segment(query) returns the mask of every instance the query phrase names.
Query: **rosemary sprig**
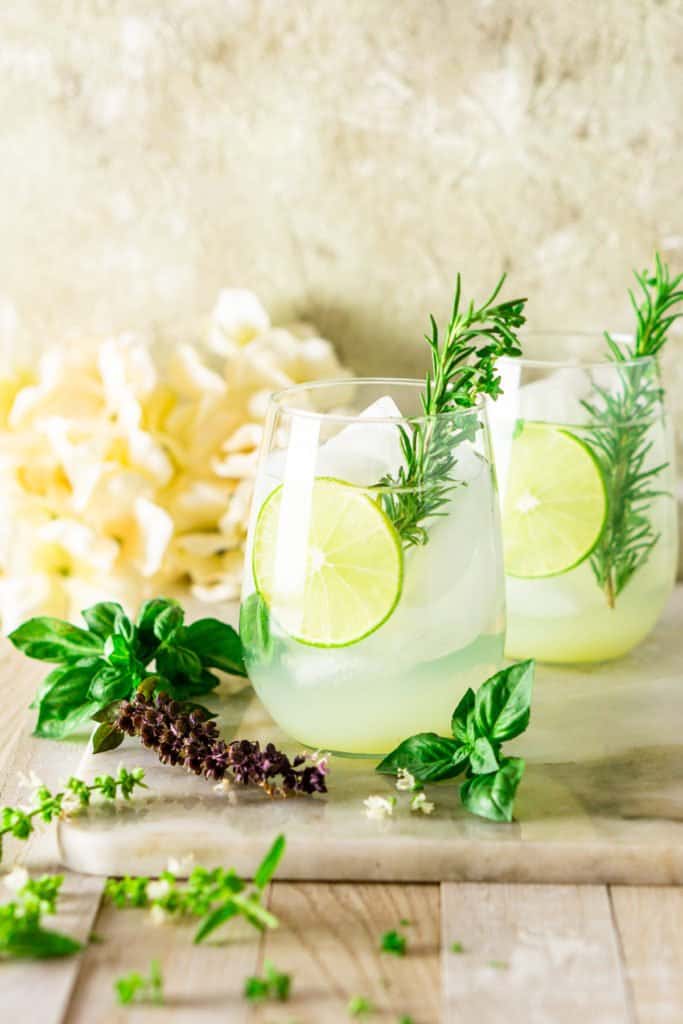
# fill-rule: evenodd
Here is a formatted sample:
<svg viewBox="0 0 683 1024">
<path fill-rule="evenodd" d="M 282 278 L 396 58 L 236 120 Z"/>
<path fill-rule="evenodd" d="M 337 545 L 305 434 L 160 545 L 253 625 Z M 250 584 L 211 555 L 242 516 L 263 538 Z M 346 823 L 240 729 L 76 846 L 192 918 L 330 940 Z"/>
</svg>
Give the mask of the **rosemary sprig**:
<svg viewBox="0 0 683 1024">
<path fill-rule="evenodd" d="M 496 372 L 496 361 L 501 355 L 516 356 L 522 352 L 515 332 L 526 322 L 523 314 L 526 298 L 495 303 L 505 280 L 504 274 L 488 299 L 478 308 L 472 301 L 461 307 L 461 277 L 458 273 L 451 316 L 442 341 L 435 319 L 431 316 L 431 334 L 425 336 L 431 352 L 431 369 L 427 376 L 421 402 L 425 418 L 400 427 L 400 440 L 404 462 L 395 475 L 386 475 L 379 484 L 383 489 L 380 500 L 384 510 L 395 526 L 405 545 L 425 544 L 429 537 L 424 523 L 429 517 L 443 514 L 443 508 L 457 482 L 453 475 L 456 462 L 455 450 L 460 442 L 474 435 L 466 417 L 453 416 L 438 418 L 440 413 L 454 413 L 474 407 L 481 394 L 495 398 L 501 393 L 500 380 Z"/>
<path fill-rule="evenodd" d="M 683 313 L 673 311 L 683 301 L 682 274 L 672 278 L 667 265 L 657 252 L 654 272 L 633 272 L 641 292 L 639 298 L 629 289 L 629 297 L 636 315 L 635 338 L 633 344 L 619 345 L 607 331 L 605 337 L 610 357 L 617 367 L 620 384 L 615 392 L 594 383 L 594 396 L 582 403 L 591 418 L 587 438 L 599 462 L 607 490 L 608 502 L 607 521 L 590 563 L 598 584 L 604 592 L 609 607 L 613 608 L 618 596 L 632 577 L 647 560 L 660 537 L 649 516 L 650 503 L 664 493 L 656 487 L 656 480 L 669 463 L 645 467 L 653 442 L 648 438 L 664 393 L 659 383 L 657 364 L 644 357 L 656 357 L 666 343 L 670 327 Z"/>
</svg>

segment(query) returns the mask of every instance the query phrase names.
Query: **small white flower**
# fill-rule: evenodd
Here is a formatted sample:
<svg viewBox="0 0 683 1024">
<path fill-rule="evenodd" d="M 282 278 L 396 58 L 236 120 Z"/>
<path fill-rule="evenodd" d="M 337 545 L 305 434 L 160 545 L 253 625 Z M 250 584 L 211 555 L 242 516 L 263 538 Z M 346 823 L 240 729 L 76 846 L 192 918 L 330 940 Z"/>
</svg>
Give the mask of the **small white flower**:
<svg viewBox="0 0 683 1024">
<path fill-rule="evenodd" d="M 24 868 L 20 866 L 15 866 L 12 871 L 5 875 L 3 880 L 5 885 L 10 891 L 19 892 L 28 882 L 30 877 L 28 871 Z"/>
<path fill-rule="evenodd" d="M 61 806 L 62 816 L 68 817 L 75 812 L 82 806 L 79 797 L 74 793 L 67 790 L 64 794 Z"/>
<path fill-rule="evenodd" d="M 435 808 L 435 803 L 428 801 L 424 792 L 419 792 L 412 797 L 410 805 L 411 812 L 420 812 L 426 815 L 431 814 Z"/>
<path fill-rule="evenodd" d="M 184 877 L 190 874 L 195 862 L 195 854 L 191 852 L 181 858 L 171 857 L 169 858 L 167 867 L 168 871 L 176 877 Z"/>
<path fill-rule="evenodd" d="M 150 915 L 152 922 L 155 926 L 160 926 L 166 923 L 168 916 L 167 912 L 162 907 L 156 904 L 151 907 Z"/>
<path fill-rule="evenodd" d="M 372 820 L 382 820 L 387 817 L 392 816 L 396 801 L 396 797 L 385 797 L 377 795 L 371 795 L 364 800 L 365 812 L 367 817 Z"/>
<path fill-rule="evenodd" d="M 406 769 L 401 768 L 397 768 L 397 774 L 396 789 L 400 791 L 414 791 L 419 788 L 413 775 Z"/>
<path fill-rule="evenodd" d="M 160 879 L 155 881 L 151 881 L 148 885 L 147 889 L 147 893 L 150 900 L 157 900 L 162 899 L 167 896 L 170 890 L 170 885 L 167 879 Z"/>
</svg>

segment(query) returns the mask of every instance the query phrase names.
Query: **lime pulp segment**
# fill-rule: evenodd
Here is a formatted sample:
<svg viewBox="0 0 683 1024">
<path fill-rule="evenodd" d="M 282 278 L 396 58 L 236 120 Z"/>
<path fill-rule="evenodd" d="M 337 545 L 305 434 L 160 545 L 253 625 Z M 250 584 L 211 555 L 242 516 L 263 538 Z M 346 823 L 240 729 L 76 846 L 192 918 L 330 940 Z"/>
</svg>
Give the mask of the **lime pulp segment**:
<svg viewBox="0 0 683 1024">
<path fill-rule="evenodd" d="M 338 647 L 355 643 L 376 630 L 391 615 L 400 597 L 403 577 L 403 554 L 399 535 L 374 499 L 353 485 L 331 478 L 319 477 L 311 485 L 281 485 L 270 494 L 260 509 L 255 528 L 252 568 L 256 587 L 274 617 L 298 641 L 315 646 Z"/>
<path fill-rule="evenodd" d="M 546 577 L 562 574 L 577 566 L 591 554 L 601 535 L 607 517 L 607 497 L 603 477 L 595 456 L 586 444 L 566 429 L 545 423 L 524 422 L 512 441 L 506 493 L 503 505 L 503 529 L 505 570 L 508 575 L 526 578 Z"/>
</svg>

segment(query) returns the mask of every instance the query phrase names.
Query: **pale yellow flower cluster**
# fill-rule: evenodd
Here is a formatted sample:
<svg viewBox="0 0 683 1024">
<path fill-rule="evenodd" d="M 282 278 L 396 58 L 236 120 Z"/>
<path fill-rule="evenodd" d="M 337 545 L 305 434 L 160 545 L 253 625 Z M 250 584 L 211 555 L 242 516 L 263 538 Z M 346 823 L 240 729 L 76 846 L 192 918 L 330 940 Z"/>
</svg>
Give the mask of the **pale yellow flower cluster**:
<svg viewBox="0 0 683 1024">
<path fill-rule="evenodd" d="M 239 595 L 242 558 L 256 460 L 268 398 L 272 391 L 302 381 L 339 376 L 343 371 L 329 342 L 304 325 L 274 327 L 255 295 L 240 289 L 221 292 L 205 338 L 159 350 L 140 337 L 123 335 L 87 345 L 54 346 L 45 350 L 34 368 L 14 372 L 0 381 L 0 619 L 6 632 L 33 613 L 74 617 L 79 609 L 99 599 L 119 600 L 132 612 L 145 597 L 186 586 L 202 601 L 230 600 Z"/>
</svg>

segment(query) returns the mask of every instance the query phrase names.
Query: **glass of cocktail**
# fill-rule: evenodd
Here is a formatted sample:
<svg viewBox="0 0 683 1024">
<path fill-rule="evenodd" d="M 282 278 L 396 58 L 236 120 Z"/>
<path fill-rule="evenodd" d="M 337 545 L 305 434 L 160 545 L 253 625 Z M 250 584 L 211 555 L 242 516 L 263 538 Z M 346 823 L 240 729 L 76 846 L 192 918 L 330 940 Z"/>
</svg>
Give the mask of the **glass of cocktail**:
<svg viewBox="0 0 683 1024">
<path fill-rule="evenodd" d="M 246 665 L 256 691 L 276 721 L 290 735 L 308 746 L 355 755 L 381 755 L 417 731 L 449 733 L 451 712 L 460 695 L 501 667 L 504 642 L 504 589 L 498 506 L 484 402 L 425 416 L 421 381 L 373 379 L 325 382 L 292 388 L 272 396 L 256 482 L 247 552 L 240 627 Z"/>
<path fill-rule="evenodd" d="M 498 365 L 503 393 L 489 411 L 501 498 L 508 620 L 506 652 L 510 657 L 532 657 L 551 662 L 592 662 L 620 657 L 642 641 L 656 624 L 674 584 L 677 561 L 677 539 L 673 431 L 664 406 L 662 385 L 656 355 L 632 357 L 632 339 L 612 335 L 606 352 L 604 336 L 547 333 L 526 338 L 523 359 L 501 359 Z M 554 353 L 553 360 L 528 358 L 535 350 Z"/>
</svg>

